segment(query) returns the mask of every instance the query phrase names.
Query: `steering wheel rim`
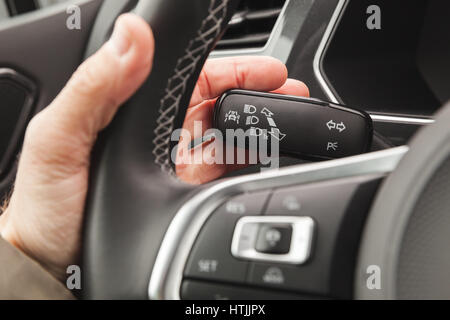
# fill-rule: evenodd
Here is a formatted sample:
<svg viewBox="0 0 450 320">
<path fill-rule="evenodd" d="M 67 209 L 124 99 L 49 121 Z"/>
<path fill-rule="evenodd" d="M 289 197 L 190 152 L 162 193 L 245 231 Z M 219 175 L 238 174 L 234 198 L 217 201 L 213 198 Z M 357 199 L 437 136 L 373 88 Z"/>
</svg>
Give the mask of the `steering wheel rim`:
<svg viewBox="0 0 450 320">
<path fill-rule="evenodd" d="M 204 62 L 227 25 L 238 2 L 234 0 L 191 1 L 189 6 L 182 0 L 158 0 L 154 1 L 139 1 L 134 12 L 143 17 L 152 27 L 155 39 L 155 55 L 152 73 L 140 90 L 130 99 L 117 115 L 109 128 L 100 135 L 92 156 L 92 166 L 86 211 L 83 257 L 85 274 L 84 279 L 84 296 L 89 299 L 110 298 L 146 299 L 150 274 L 164 233 L 175 213 L 189 193 L 194 192 L 194 188 L 175 179 L 170 157 L 172 148 L 171 135 L 173 130 L 182 127 L 187 106 Z"/>
<path fill-rule="evenodd" d="M 421 130 L 410 143 L 410 149 L 395 171 L 389 175 L 379 192 L 368 217 L 362 239 L 355 281 L 355 296 L 360 299 L 448 299 L 450 295 L 449 286 L 444 284 L 443 269 L 445 274 L 450 264 L 450 256 L 445 248 L 448 239 L 444 234 L 448 226 L 443 214 L 432 207 L 420 208 L 420 201 L 433 202 L 434 193 L 433 186 L 437 174 L 442 174 L 441 169 L 446 167 L 450 151 L 450 131 L 448 127 L 450 120 L 450 102 L 437 114 L 435 123 Z M 376 290 L 370 289 L 366 284 L 368 266 L 378 266 L 381 273 L 380 288 Z M 441 238 L 431 237 L 425 232 L 436 232 L 437 229 Z M 436 268 L 427 268 L 426 264 L 437 263 Z M 411 225 L 420 223 L 420 228 L 412 229 Z M 412 248 L 406 241 L 413 242 Z"/>
</svg>

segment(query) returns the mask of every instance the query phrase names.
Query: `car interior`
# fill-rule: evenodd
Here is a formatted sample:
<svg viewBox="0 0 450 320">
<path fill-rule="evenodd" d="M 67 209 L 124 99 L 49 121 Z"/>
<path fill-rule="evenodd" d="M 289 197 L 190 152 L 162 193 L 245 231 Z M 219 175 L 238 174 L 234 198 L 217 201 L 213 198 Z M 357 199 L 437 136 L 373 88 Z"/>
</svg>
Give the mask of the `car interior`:
<svg viewBox="0 0 450 320">
<path fill-rule="evenodd" d="M 134 11 L 151 24 L 157 47 L 153 71 L 141 89 L 132 97 L 99 139 L 94 149 L 84 225 L 82 262 L 83 286 L 80 299 L 217 300 L 390 299 L 449 299 L 450 239 L 450 46 L 450 2 L 439 0 L 119 0 L 0 0 L 0 198 L 8 197 L 14 181 L 25 130 L 30 120 L 53 100 L 80 64 L 110 38 L 114 22 L 121 13 Z M 222 96 L 215 107 L 215 126 L 224 132 L 236 117 L 236 106 L 241 106 L 246 114 L 263 113 L 271 125 L 275 118 L 282 131 L 273 125 L 269 134 L 280 141 L 279 169 L 267 169 L 262 162 L 231 173 L 225 177 L 196 187 L 176 179 L 170 156 L 175 145 L 169 139 L 174 130 L 181 127 L 194 86 L 206 59 L 240 56 L 271 56 L 285 63 L 290 76 L 308 85 L 311 99 L 233 89 Z M 81 10 L 80 28 L 67 28 L 66 23 L 74 7 Z M 259 122 L 248 116 L 247 125 Z"/>
</svg>

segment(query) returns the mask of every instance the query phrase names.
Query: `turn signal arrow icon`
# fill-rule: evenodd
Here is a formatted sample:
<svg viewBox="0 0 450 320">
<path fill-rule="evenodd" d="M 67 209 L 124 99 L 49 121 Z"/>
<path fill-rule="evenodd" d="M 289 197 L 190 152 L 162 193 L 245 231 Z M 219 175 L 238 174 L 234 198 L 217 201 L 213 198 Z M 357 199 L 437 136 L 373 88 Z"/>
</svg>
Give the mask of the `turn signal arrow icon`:
<svg viewBox="0 0 450 320">
<path fill-rule="evenodd" d="M 344 123 L 342 122 L 338 124 L 332 120 L 330 120 L 326 125 L 330 131 L 334 129 L 338 130 L 341 133 L 346 130 L 346 127 Z"/>
<path fill-rule="evenodd" d="M 336 125 L 336 129 L 340 131 L 338 132 L 342 132 L 341 133 L 346 130 L 346 127 L 344 123 L 342 121 L 341 123 Z"/>
<path fill-rule="evenodd" d="M 331 131 L 331 130 L 336 128 L 336 123 L 332 120 L 330 120 L 327 124 L 328 129 Z"/>
</svg>

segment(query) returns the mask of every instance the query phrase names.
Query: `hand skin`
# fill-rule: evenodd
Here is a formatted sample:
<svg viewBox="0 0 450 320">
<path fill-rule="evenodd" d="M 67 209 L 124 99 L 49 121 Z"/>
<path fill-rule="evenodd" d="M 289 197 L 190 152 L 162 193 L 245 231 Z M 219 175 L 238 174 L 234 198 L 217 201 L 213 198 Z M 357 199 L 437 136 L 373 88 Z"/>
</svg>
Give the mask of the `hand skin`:
<svg viewBox="0 0 450 320">
<path fill-rule="evenodd" d="M 154 43 L 152 32 L 144 20 L 132 14 L 126 14 L 118 18 L 112 38 L 94 55 L 80 66 L 62 91 L 48 107 L 33 118 L 27 129 L 13 192 L 8 208 L 0 218 L 0 236 L 37 261 L 57 278 L 64 282 L 67 266 L 79 263 L 81 244 L 81 230 L 87 189 L 91 150 L 99 132 L 108 126 L 118 109 L 142 84 L 150 73 L 153 61 Z M 194 120 L 203 121 L 205 130 L 210 127 L 215 98 L 228 89 L 239 88 L 266 91 L 276 90 L 281 93 L 308 96 L 308 88 L 297 80 L 287 80 L 287 68 L 280 62 L 272 58 L 258 57 L 243 57 L 208 61 L 195 89 L 186 117 L 185 128 L 191 131 Z M 215 179 L 237 167 L 218 165 L 177 166 L 179 178 L 192 183 L 201 183 Z"/>
<path fill-rule="evenodd" d="M 212 128 L 212 122 L 215 104 L 218 97 L 224 92 L 231 89 L 242 89 L 260 91 L 272 91 L 276 93 L 309 97 L 309 90 L 304 83 L 293 79 L 288 79 L 288 73 L 285 65 L 278 60 L 269 57 L 257 56 L 244 57 L 216 59 L 207 61 L 197 83 L 186 116 L 183 128 L 188 131 L 192 139 L 199 139 L 208 129 Z M 212 156 L 207 148 L 196 148 L 190 152 L 203 152 L 203 164 L 189 164 L 177 163 L 176 169 L 177 175 L 181 180 L 193 184 L 202 184 L 221 177 L 227 173 L 247 166 L 247 164 L 237 164 L 233 165 L 221 164 L 206 164 L 214 162 L 207 160 Z M 187 154 L 190 141 L 184 141 L 181 137 L 179 154 Z M 194 126 L 194 121 L 202 121 L 202 135 L 195 135 Z"/>
</svg>

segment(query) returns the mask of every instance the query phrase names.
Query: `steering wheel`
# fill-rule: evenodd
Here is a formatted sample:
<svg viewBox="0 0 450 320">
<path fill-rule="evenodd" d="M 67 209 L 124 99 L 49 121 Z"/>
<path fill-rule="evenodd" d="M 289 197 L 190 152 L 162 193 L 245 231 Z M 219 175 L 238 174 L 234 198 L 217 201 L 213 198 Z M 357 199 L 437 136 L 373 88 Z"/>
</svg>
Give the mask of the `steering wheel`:
<svg viewBox="0 0 450 320">
<path fill-rule="evenodd" d="M 85 260 L 87 297 L 113 297 L 148 298 L 148 283 L 164 236 L 176 213 L 192 194 L 199 190 L 175 180 L 171 161 L 171 135 L 174 129 L 182 127 L 188 103 L 200 72 L 206 59 L 230 20 L 238 1 L 232 0 L 196 0 L 187 2 L 182 0 L 156 0 L 152 1 L 139 1 L 134 11 L 151 24 L 154 33 L 156 50 L 153 69 L 150 77 L 137 93 L 126 103 L 125 112 L 119 113 L 113 124 L 100 138 L 93 155 L 92 178 L 86 214 Z"/>
<path fill-rule="evenodd" d="M 445 214 L 450 203 L 448 176 L 450 166 L 447 159 L 450 149 L 448 124 L 450 119 L 450 106 L 439 116 L 436 124 L 425 129 L 413 142 L 409 152 L 406 146 L 349 158 L 286 168 L 281 170 L 220 181 L 199 187 L 190 186 L 177 180 L 170 160 L 173 147 L 171 136 L 174 129 L 181 128 L 194 86 L 207 57 L 224 30 L 238 3 L 234 0 L 154 0 L 138 2 L 134 11 L 149 22 L 155 35 L 156 49 L 153 71 L 143 86 L 121 109 L 110 127 L 100 136 L 92 156 L 91 180 L 86 211 L 83 257 L 84 298 L 180 299 L 188 259 L 201 231 L 222 204 L 236 196 L 271 193 L 268 198 L 275 199 L 279 190 L 297 188 L 307 204 L 322 203 L 311 215 L 314 222 L 314 241 L 308 263 L 302 268 L 290 266 L 283 269 L 287 278 L 292 274 L 304 278 L 315 272 L 322 277 L 318 281 L 313 279 L 300 289 L 301 294 L 312 292 L 316 295 L 343 298 L 395 298 L 450 297 L 450 286 L 444 272 L 450 268 L 450 253 L 445 246 L 449 239 L 450 215 Z M 371 266 L 378 267 L 381 272 L 380 285 L 369 286 Z M 97 42 L 90 49 L 100 45 L 110 30 L 95 28 Z M 268 203 L 265 215 L 282 214 L 277 208 L 272 212 Z M 381 182 L 381 187 L 370 213 L 366 218 Z"/>
</svg>

